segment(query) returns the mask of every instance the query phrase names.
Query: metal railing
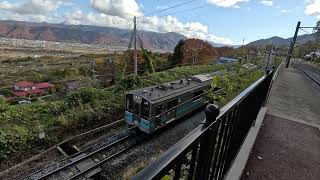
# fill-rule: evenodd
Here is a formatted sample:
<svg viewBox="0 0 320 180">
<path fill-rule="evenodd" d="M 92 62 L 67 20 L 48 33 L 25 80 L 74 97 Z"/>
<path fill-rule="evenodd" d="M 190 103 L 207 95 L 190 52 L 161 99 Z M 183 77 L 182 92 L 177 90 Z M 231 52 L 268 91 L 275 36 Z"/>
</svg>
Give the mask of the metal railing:
<svg viewBox="0 0 320 180">
<path fill-rule="evenodd" d="M 135 180 L 148 179 L 172 179 L 177 180 L 181 179 L 198 180 L 212 180 L 223 179 L 227 173 L 239 151 L 252 125 L 254 124 L 261 107 L 262 107 L 267 99 L 269 90 L 273 81 L 274 71 L 267 71 L 266 75 L 261 78 L 245 90 L 239 95 L 221 109 L 214 105 L 208 105 L 206 109 L 206 118 L 203 123 L 167 151 L 155 161 L 149 165 L 133 178 Z"/>
</svg>

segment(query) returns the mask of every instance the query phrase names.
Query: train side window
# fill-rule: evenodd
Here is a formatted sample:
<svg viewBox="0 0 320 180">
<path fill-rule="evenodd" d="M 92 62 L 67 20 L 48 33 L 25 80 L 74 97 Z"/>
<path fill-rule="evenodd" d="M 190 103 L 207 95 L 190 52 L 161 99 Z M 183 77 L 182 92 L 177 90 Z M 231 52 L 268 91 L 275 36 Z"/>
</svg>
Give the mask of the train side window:
<svg viewBox="0 0 320 180">
<path fill-rule="evenodd" d="M 177 106 L 178 104 L 178 100 L 176 99 L 173 100 L 168 103 L 168 109 L 171 109 Z"/>
<path fill-rule="evenodd" d="M 133 112 L 133 95 L 129 94 L 126 96 L 126 107 L 127 111 L 132 112 Z"/>
<path fill-rule="evenodd" d="M 160 105 L 156 107 L 155 110 L 155 115 L 158 115 L 162 113 L 163 111 L 163 105 Z"/>
<path fill-rule="evenodd" d="M 195 92 L 194 95 L 194 100 L 193 98 L 194 101 L 198 100 L 202 98 L 202 94 L 205 92 L 202 90 Z"/>
<path fill-rule="evenodd" d="M 141 107 L 141 117 L 146 118 L 144 119 L 149 119 L 150 104 L 147 100 L 143 99 L 142 98 Z"/>
</svg>

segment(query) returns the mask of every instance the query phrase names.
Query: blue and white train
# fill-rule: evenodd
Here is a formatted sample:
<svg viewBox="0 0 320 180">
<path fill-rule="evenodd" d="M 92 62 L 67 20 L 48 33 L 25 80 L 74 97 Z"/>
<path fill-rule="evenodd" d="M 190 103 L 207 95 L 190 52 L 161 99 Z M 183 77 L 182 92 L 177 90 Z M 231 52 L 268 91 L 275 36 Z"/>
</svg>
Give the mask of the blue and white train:
<svg viewBox="0 0 320 180">
<path fill-rule="evenodd" d="M 221 72 L 214 72 L 216 73 L 197 75 L 189 78 L 171 82 L 163 85 L 159 85 L 131 91 L 126 96 L 126 102 L 125 121 L 131 126 L 137 125 L 140 130 L 149 134 L 153 133 L 156 130 L 165 126 L 171 122 L 184 116 L 206 104 L 207 102 L 205 91 L 209 89 L 213 77 Z"/>
</svg>

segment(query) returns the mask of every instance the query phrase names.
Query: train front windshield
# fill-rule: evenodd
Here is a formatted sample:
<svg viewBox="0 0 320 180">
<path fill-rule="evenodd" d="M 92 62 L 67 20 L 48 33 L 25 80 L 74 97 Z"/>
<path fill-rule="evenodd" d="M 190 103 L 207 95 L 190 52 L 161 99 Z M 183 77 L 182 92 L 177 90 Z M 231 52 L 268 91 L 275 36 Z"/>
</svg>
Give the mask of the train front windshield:
<svg viewBox="0 0 320 180">
<path fill-rule="evenodd" d="M 150 104 L 147 100 L 143 99 L 142 98 L 141 107 L 141 117 L 147 120 L 149 119 L 150 109 Z"/>
<path fill-rule="evenodd" d="M 126 96 L 126 109 L 127 111 L 132 113 L 133 111 L 133 95 L 129 94 Z"/>
<path fill-rule="evenodd" d="M 127 111 L 134 114 L 137 117 L 134 119 L 138 120 L 140 117 L 147 120 L 149 119 L 150 111 L 150 102 L 145 99 L 135 95 L 129 94 L 126 97 L 126 111 Z"/>
</svg>

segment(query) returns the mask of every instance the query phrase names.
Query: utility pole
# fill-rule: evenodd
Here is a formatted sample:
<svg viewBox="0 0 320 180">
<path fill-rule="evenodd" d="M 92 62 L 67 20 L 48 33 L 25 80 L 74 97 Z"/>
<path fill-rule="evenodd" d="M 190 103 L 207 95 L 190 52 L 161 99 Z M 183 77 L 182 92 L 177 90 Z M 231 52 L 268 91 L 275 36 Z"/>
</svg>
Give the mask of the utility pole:
<svg viewBox="0 0 320 180">
<path fill-rule="evenodd" d="M 91 69 L 92 73 L 92 77 L 94 81 L 97 81 L 96 68 L 96 62 L 93 58 L 92 63 L 92 71 Z"/>
<path fill-rule="evenodd" d="M 266 70 L 265 68 L 266 72 L 269 68 L 270 58 L 271 54 L 271 50 L 270 48 L 268 55 L 267 63 L 266 66 Z"/>
<path fill-rule="evenodd" d="M 249 50 L 247 50 L 247 53 L 245 57 L 245 65 L 247 62 L 248 57 L 249 59 Z"/>
<path fill-rule="evenodd" d="M 292 54 L 294 46 L 296 42 L 297 37 L 300 27 L 301 23 L 300 20 L 297 24 L 294 36 L 291 42 L 288 53 L 286 59 L 286 68 L 288 68 L 290 63 L 290 61 Z"/>
<path fill-rule="evenodd" d="M 133 31 L 134 35 L 134 75 L 136 76 L 138 75 L 137 71 L 138 73 L 137 62 L 137 36 L 136 21 L 136 16 L 134 16 L 134 33 Z"/>
</svg>

